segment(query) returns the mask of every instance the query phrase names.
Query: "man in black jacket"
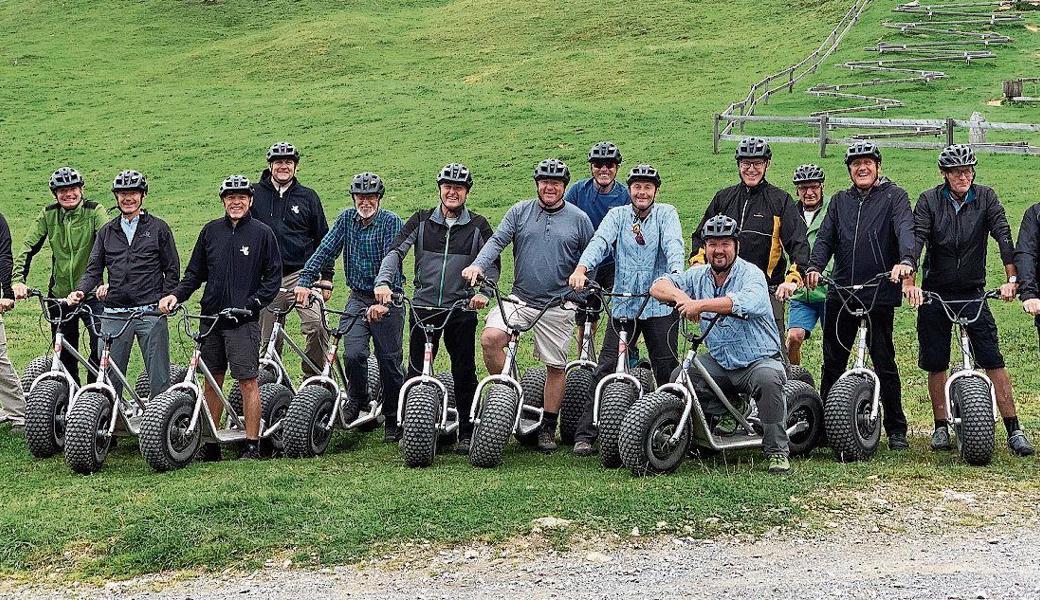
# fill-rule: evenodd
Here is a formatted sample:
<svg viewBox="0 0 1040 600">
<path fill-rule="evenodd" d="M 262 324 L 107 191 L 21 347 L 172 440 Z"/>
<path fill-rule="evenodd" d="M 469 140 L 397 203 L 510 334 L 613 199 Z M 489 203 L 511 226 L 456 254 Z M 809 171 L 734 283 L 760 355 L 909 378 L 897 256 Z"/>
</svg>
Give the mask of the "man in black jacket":
<svg viewBox="0 0 1040 600">
<path fill-rule="evenodd" d="M 86 270 L 67 300 L 71 304 L 76 304 L 95 288 L 97 297 L 105 302 L 105 314 L 127 313 L 137 309 L 155 310 L 160 299 L 173 291 L 179 281 L 180 263 L 174 237 L 167 223 L 142 210 L 142 206 L 149 189 L 146 177 L 137 171 L 126 170 L 116 176 L 112 188 L 121 215 L 105 224 L 98 232 Z M 126 373 L 133 341 L 137 338 L 149 377 L 151 398 L 164 391 L 170 386 L 169 331 L 166 317 L 148 316 L 134 321 L 111 346 L 111 358 L 122 373 Z M 114 333 L 123 327 L 119 321 L 104 319 L 100 327 L 107 333 Z M 108 282 L 102 285 L 102 274 L 108 269 Z M 122 384 L 112 381 L 118 394 Z"/>
<path fill-rule="evenodd" d="M 0 216 L 0 423 L 10 421 L 13 428 L 24 428 L 25 400 L 21 386 L 8 355 L 6 334 L 2 314 L 14 309 L 15 303 L 12 282 L 13 263 L 12 242 L 9 226 L 1 213 Z"/>
<path fill-rule="evenodd" d="M 868 345 L 875 372 L 879 378 L 885 428 L 890 450 L 908 450 L 906 421 L 901 402 L 901 383 L 895 360 L 893 329 L 895 307 L 901 303 L 901 293 L 897 283 L 915 271 L 913 220 L 907 192 L 880 175 L 881 152 L 873 142 L 855 142 L 846 152 L 845 160 L 853 186 L 833 195 L 817 236 L 807 271 L 806 283 L 811 288 L 818 286 L 820 274 L 833 257 L 832 279 L 844 286 L 866 283 L 880 273 L 890 272 L 889 280 L 880 283 L 881 289 L 867 288 L 857 293 L 857 298 L 870 309 L 868 323 Z M 849 315 L 836 291 L 831 289 L 828 294 L 824 311 L 823 363 L 820 393 L 825 399 L 831 388 L 845 370 L 860 320 Z"/>
<path fill-rule="evenodd" d="M 1014 263 L 1014 244 L 1003 206 L 992 188 L 974 183 L 977 158 L 968 145 L 954 144 L 940 152 L 938 164 L 943 183 L 921 194 L 914 211 L 915 257 L 919 260 L 926 244 L 928 249 L 922 264 L 923 278 L 922 287 L 916 287 L 912 278 L 904 279 L 904 292 L 912 306 L 918 307 L 917 329 L 920 349 L 918 357 L 919 366 L 928 373 L 928 385 L 935 425 L 931 444 L 932 450 L 948 450 L 952 448 L 945 405 L 952 323 L 938 302 L 925 303 L 922 289 L 936 293 L 946 300 L 971 300 L 983 297 L 986 283 L 987 235 L 997 242 L 1007 281 L 1000 286 L 1001 298 L 1009 302 L 1015 299 L 1017 288 L 1017 270 Z M 1035 452 L 1020 426 L 1012 394 L 1012 384 L 999 347 L 997 326 L 986 301 L 980 306 L 976 303 L 956 305 L 956 309 L 966 316 L 981 308 L 980 318 L 966 326 L 976 364 L 986 371 L 993 384 L 997 405 L 1007 431 L 1009 448 L 1015 455 L 1028 456 Z"/>
<path fill-rule="evenodd" d="M 202 359 L 211 371 L 218 386 L 222 386 L 228 366 L 241 391 L 246 430 L 247 447 L 241 458 L 254 459 L 260 457 L 258 446 L 261 411 L 258 385 L 260 328 L 257 321 L 260 311 L 270 303 L 277 293 L 281 279 L 281 261 L 274 233 L 259 220 L 251 218 L 252 188 L 245 176 L 235 175 L 224 180 L 220 187 L 220 193 L 226 213 L 224 217 L 210 222 L 201 230 L 182 280 L 172 293 L 160 300 L 159 309 L 168 313 L 187 300 L 205 282 L 206 286 L 201 302 L 202 314 L 215 315 L 228 308 L 248 309 L 252 317 L 221 322 L 202 345 Z M 205 390 L 206 400 L 214 420 L 219 422 L 224 404 L 207 382 Z M 204 446 L 204 459 L 219 460 L 220 452 L 216 443 Z"/>
<path fill-rule="evenodd" d="M 1019 281 L 1019 296 L 1023 303 L 1023 310 L 1028 314 L 1034 316 L 1039 338 L 1040 336 L 1040 282 L 1038 282 L 1038 259 L 1040 259 L 1040 202 L 1029 207 L 1025 213 L 1019 229 L 1019 235 L 1016 246 L 1015 260 Z"/>
<path fill-rule="evenodd" d="M 692 236 L 692 250 L 691 265 L 704 264 L 704 242 L 701 233 L 707 220 L 719 214 L 724 214 L 737 221 L 740 230 L 739 256 L 755 265 L 764 272 L 768 285 L 777 287 L 775 294 L 771 301 L 775 320 L 779 331 L 785 331 L 784 304 L 802 282 L 802 275 L 808 262 L 810 250 L 807 238 L 807 228 L 796 203 L 787 192 L 769 183 L 765 178 L 773 154 L 769 146 L 763 139 L 751 137 L 739 141 L 735 155 L 741 182 L 716 193 Z M 790 260 L 788 267 L 785 252 Z"/>
<path fill-rule="evenodd" d="M 300 153 L 292 144 L 283 141 L 272 145 L 267 153 L 268 168 L 261 175 L 259 183 L 254 187 L 254 203 L 250 213 L 274 230 L 282 262 L 282 288 L 290 290 L 296 287 L 301 270 L 329 229 L 323 207 L 319 197 L 315 191 L 300 184 L 296 176 Z M 318 305 L 312 304 L 308 306 L 297 305 L 296 310 L 300 318 L 302 332 L 306 341 L 304 355 L 320 370 L 327 341 Z M 261 313 L 261 343 L 267 343 L 274 326 L 275 316 L 271 309 L 283 309 L 293 302 L 292 293 L 280 293 Z M 332 285 L 333 270 L 330 265 L 322 272 L 319 284 Z M 301 362 L 305 377 L 317 374 L 307 361 Z M 331 296 L 331 290 L 322 290 L 326 302 Z"/>
<path fill-rule="evenodd" d="M 470 287 L 461 275 L 463 269 L 470 265 L 493 233 L 492 228 L 484 217 L 467 209 L 465 204 L 473 182 L 472 174 L 464 164 L 452 163 L 442 169 L 437 178 L 440 202 L 438 208 L 419 210 L 409 218 L 381 263 L 376 279 L 375 296 L 378 303 L 389 304 L 392 293 L 391 285 L 409 250 L 415 248 L 415 289 L 413 300 L 419 306 L 449 307 L 455 302 L 471 295 Z M 477 325 L 477 311 L 488 304 L 488 297 L 478 293 L 470 299 L 467 312 L 457 310 L 443 329 L 444 344 L 450 356 L 456 402 L 460 418 L 458 453 L 468 454 L 473 427 L 468 418 L 477 383 L 474 342 Z M 418 375 L 423 367 L 425 339 L 424 331 L 413 320 L 410 331 L 408 378 Z M 438 315 L 418 310 L 424 321 L 437 326 L 443 325 L 445 313 Z M 485 276 L 497 281 L 500 267 L 498 260 Z M 441 337 L 439 333 L 433 335 L 434 357 Z"/>
</svg>

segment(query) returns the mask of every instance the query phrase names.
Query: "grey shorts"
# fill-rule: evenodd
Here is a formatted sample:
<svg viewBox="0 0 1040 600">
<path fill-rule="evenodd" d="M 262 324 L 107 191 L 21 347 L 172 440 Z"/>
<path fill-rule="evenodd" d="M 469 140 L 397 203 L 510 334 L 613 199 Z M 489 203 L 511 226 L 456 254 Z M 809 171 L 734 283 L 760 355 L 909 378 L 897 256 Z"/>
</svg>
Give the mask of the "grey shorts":
<svg viewBox="0 0 1040 600">
<path fill-rule="evenodd" d="M 236 380 L 245 380 L 257 378 L 259 370 L 260 323 L 255 321 L 232 328 L 217 329 L 203 340 L 201 351 L 202 360 L 214 375 L 227 372 L 229 365 L 231 376 Z"/>
</svg>

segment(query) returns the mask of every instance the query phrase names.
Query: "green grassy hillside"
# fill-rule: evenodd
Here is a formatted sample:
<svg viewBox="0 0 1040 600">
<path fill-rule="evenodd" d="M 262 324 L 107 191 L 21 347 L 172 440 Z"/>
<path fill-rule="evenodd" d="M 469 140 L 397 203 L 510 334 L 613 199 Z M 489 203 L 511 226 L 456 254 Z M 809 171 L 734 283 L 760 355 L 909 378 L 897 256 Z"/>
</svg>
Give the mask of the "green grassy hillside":
<svg viewBox="0 0 1040 600">
<path fill-rule="evenodd" d="M 588 146 L 605 138 L 619 143 L 629 164 L 652 162 L 665 178 L 660 200 L 678 206 L 687 235 L 716 189 L 737 181 L 729 144 L 720 156 L 711 154 L 711 115 L 744 95 L 752 82 L 797 61 L 820 43 L 847 8 L 845 0 L 728 2 L 535 2 L 472 0 L 375 2 L 146 0 L 141 2 L 9 0 L 0 4 L 0 128 L 5 146 L 0 204 L 19 244 L 38 209 L 51 201 L 45 182 L 55 167 L 70 163 L 86 175 L 88 196 L 109 203 L 108 184 L 119 169 L 138 168 L 150 179 L 149 210 L 173 223 L 182 257 L 187 258 L 201 224 L 222 214 L 215 189 L 231 173 L 259 174 L 268 144 L 286 138 L 303 150 L 299 179 L 322 194 L 330 219 L 351 202 L 345 191 L 351 173 L 372 169 L 388 180 L 384 207 L 404 216 L 435 202 L 434 173 L 448 161 L 465 161 L 477 177 L 470 205 L 496 222 L 513 201 L 532 196 L 531 168 L 539 159 L 557 155 L 581 175 Z M 379 543 L 418 538 L 449 541 L 484 535 L 496 539 L 522 530 L 532 517 L 558 513 L 593 528 L 650 527 L 661 519 L 709 534 L 708 516 L 758 529 L 802 513 L 797 497 L 858 483 L 877 471 L 887 480 L 913 482 L 948 474 L 960 485 L 993 485 L 1037 478 L 1036 462 L 1014 463 L 1003 455 L 988 473 L 959 467 L 950 456 L 930 456 L 918 438 L 912 456 L 885 456 L 872 465 L 836 468 L 822 451 L 783 481 L 750 472 L 748 457 L 724 467 L 688 467 L 680 476 L 643 482 L 559 454 L 550 458 L 513 454 L 501 472 L 475 472 L 454 456 L 428 472 L 405 471 L 395 453 L 371 440 L 343 439 L 338 452 L 318 461 L 202 466 L 162 477 L 151 474 L 133 447 L 122 447 L 103 472 L 88 479 L 71 476 L 59 460 L 29 461 L 22 441 L 0 435 L 0 527 L 14 543 L 0 544 L 0 572 L 23 575 L 37 568 L 57 568 L 78 574 L 116 576 L 159 569 L 257 564 L 276 551 L 305 562 L 353 559 Z M 985 101 L 999 95 L 999 80 L 1036 65 L 1040 35 L 1023 29 L 998 63 L 974 66 L 937 87 L 907 90 L 915 102 L 902 113 L 929 117 L 964 116 L 979 109 L 993 120 L 1040 120 L 1037 110 L 987 107 Z M 997 308 L 1004 344 L 1029 428 L 1039 425 L 1036 331 L 1017 305 Z M 1030 175 L 1038 164 L 1035 158 L 983 156 L 979 181 L 998 186 L 1014 223 L 1037 197 Z M 923 378 L 916 368 L 912 313 L 900 314 L 898 341 L 906 403 L 918 434 L 931 424 Z M 28 302 L 5 318 L 13 358 L 19 367 L 49 345 Z M 886 151 L 885 172 L 915 194 L 938 180 L 931 153 Z M 777 146 L 770 179 L 785 185 L 795 165 L 817 160 L 812 146 Z M 849 38 L 849 49 L 882 36 L 879 25 L 895 1 L 879 0 Z M 775 100 L 769 110 L 796 115 L 814 109 L 819 102 L 798 92 Z M 837 149 L 824 163 L 832 192 L 847 181 Z M 37 259 L 30 283 L 45 286 L 47 254 Z M 818 369 L 818 341 L 807 350 L 809 366 Z M 848 59 L 843 49 L 831 64 Z"/>
</svg>

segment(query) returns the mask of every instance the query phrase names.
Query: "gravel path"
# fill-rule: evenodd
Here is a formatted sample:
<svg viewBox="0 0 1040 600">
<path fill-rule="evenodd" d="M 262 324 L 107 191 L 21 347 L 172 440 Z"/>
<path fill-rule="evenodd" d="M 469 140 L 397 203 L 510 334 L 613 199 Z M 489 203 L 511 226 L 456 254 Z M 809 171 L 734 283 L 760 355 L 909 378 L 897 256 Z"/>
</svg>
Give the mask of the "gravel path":
<svg viewBox="0 0 1040 600">
<path fill-rule="evenodd" d="M 947 532 L 831 531 L 809 539 L 782 532 L 752 542 L 694 540 L 687 538 L 661 537 L 601 550 L 552 552 L 540 559 L 529 548 L 474 546 L 442 551 L 428 550 L 386 569 L 375 566 L 325 568 L 321 570 L 285 570 L 274 567 L 249 575 L 226 574 L 172 581 L 150 576 L 100 587 L 78 586 L 68 589 L 10 588 L 0 593 L 5 598 L 213 599 L 444 598 L 454 600 L 485 598 L 712 598 L 748 600 L 758 598 L 953 599 L 1040 598 L 1040 522 L 1030 519 L 1013 527 L 999 526 L 960 528 Z"/>
</svg>

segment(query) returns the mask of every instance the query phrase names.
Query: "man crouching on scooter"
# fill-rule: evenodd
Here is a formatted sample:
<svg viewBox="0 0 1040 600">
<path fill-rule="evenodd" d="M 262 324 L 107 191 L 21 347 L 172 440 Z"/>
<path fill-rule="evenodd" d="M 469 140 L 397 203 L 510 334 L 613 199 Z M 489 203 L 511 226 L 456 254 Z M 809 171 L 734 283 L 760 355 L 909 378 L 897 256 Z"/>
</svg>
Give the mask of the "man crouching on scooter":
<svg viewBox="0 0 1040 600">
<path fill-rule="evenodd" d="M 764 432 L 763 449 L 768 460 L 770 473 L 784 474 L 790 471 L 788 437 L 784 424 L 786 409 L 782 394 L 787 375 L 780 359 L 780 337 L 773 315 L 766 280 L 761 270 L 737 256 L 739 228 L 735 220 L 722 214 L 707 219 L 703 228 L 707 264 L 695 266 L 682 273 L 663 277 L 655 281 L 650 291 L 653 297 L 665 303 L 674 303 L 678 312 L 686 318 L 697 322 L 705 312 L 709 317 L 732 315 L 738 318 L 731 318 L 711 329 L 706 339 L 710 354 L 701 358 L 701 362 L 721 388 L 749 394 L 755 399 Z M 722 405 L 694 370 L 691 375 L 697 386 L 706 414 L 722 414 Z"/>
</svg>

